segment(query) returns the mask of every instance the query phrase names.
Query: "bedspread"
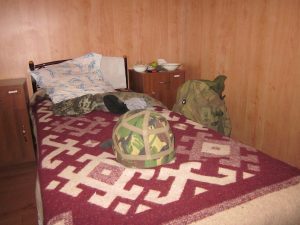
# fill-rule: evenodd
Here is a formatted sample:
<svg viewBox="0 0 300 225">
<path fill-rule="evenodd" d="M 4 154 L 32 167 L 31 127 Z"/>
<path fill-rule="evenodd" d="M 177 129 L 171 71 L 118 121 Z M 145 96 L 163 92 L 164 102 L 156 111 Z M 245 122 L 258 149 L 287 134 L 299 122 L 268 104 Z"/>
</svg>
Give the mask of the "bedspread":
<svg viewBox="0 0 300 225">
<path fill-rule="evenodd" d="M 95 111 L 79 117 L 58 116 L 54 115 L 50 108 L 50 102 L 46 100 L 37 104 L 33 109 L 36 122 L 38 142 L 38 172 L 40 183 L 44 217 L 44 224 L 76 224 L 80 225 L 107 224 L 186 224 L 203 219 L 259 197 L 299 183 L 300 171 L 284 163 L 270 157 L 253 148 L 221 135 L 176 113 L 157 106 L 155 110 L 160 112 L 168 119 L 175 137 L 176 159 L 169 164 L 151 169 L 138 169 L 126 168 L 117 162 L 111 148 L 104 149 L 100 148 L 101 143 L 111 138 L 113 126 L 118 119 L 117 115 L 101 111 Z"/>
</svg>

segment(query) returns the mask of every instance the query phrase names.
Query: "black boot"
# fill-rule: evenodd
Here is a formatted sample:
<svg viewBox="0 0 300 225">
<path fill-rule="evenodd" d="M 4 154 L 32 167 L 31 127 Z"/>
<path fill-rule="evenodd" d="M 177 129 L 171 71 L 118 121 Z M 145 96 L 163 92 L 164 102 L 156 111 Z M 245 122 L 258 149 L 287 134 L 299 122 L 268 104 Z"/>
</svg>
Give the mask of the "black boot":
<svg viewBox="0 0 300 225">
<path fill-rule="evenodd" d="M 113 113 L 118 114 L 123 114 L 127 112 L 129 110 L 124 102 L 123 102 L 115 96 L 113 95 L 105 95 L 103 98 L 104 103 L 108 110 Z"/>
</svg>

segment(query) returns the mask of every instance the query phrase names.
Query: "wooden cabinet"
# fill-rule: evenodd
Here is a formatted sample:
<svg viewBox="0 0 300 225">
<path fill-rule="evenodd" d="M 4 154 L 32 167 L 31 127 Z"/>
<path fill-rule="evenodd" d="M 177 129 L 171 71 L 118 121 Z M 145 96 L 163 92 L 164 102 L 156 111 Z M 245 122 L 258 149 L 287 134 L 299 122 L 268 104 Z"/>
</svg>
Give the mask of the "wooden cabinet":
<svg viewBox="0 0 300 225">
<path fill-rule="evenodd" d="M 36 168 L 34 163 L 24 163 L 17 166 L 14 165 L 12 166 L 1 167 L 0 172 L 0 225 L 37 225 L 37 213 L 35 201 L 35 194 L 36 172 Z"/>
<path fill-rule="evenodd" d="M 140 73 L 133 70 L 129 70 L 129 77 L 130 89 L 136 92 L 146 93 L 152 97 L 159 100 L 163 103 L 171 110 L 176 100 L 177 89 L 178 89 L 180 85 L 184 83 L 185 79 L 185 71 L 183 70 L 168 71 L 151 73 L 143 72 L 145 73 Z"/>
<path fill-rule="evenodd" d="M 28 93 L 25 79 L 11 79 L 7 80 L 0 80 L 0 166 L 6 166 L 20 164 L 22 163 L 35 161 L 34 151 L 29 117 L 28 108 Z"/>
</svg>

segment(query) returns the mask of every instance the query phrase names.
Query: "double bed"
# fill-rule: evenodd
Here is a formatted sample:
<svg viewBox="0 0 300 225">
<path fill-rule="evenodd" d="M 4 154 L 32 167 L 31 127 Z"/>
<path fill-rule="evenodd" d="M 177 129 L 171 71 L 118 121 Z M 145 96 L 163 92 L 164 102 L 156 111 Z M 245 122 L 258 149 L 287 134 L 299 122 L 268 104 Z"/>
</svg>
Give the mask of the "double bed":
<svg viewBox="0 0 300 225">
<path fill-rule="evenodd" d="M 117 92 L 109 90 L 100 94 L 94 93 L 72 98 L 55 103 L 48 93 L 40 89 L 33 95 L 31 108 L 37 146 L 38 175 L 37 184 L 37 203 L 39 215 L 39 224 L 56 225 L 133 224 L 211 224 L 234 224 L 300 224 L 300 170 L 268 156 L 254 148 L 243 144 L 192 121 L 177 113 L 170 111 L 159 102 L 145 95 L 128 92 Z M 146 100 L 148 107 L 166 117 L 174 134 L 176 158 L 168 164 L 147 169 L 128 168 L 116 161 L 112 147 L 106 144 L 112 137 L 112 130 L 121 115 L 110 113 L 103 104 L 103 95 L 113 94 L 123 100 L 138 96 Z M 120 69 L 124 64 L 120 57 L 110 65 L 100 65 L 100 70 L 107 66 L 106 75 L 118 73 L 112 68 L 119 68 L 120 73 L 113 83 L 113 89 L 127 87 L 126 73 L 127 69 Z M 78 109 L 78 99 L 86 100 L 86 96 L 97 96 L 88 107 L 84 106 L 84 110 Z M 44 71 L 30 67 L 41 75 L 53 70 L 47 64 Z M 80 75 L 75 73 L 75 76 L 87 76 L 86 72 Z M 64 79 L 59 77 L 54 83 Z"/>
</svg>

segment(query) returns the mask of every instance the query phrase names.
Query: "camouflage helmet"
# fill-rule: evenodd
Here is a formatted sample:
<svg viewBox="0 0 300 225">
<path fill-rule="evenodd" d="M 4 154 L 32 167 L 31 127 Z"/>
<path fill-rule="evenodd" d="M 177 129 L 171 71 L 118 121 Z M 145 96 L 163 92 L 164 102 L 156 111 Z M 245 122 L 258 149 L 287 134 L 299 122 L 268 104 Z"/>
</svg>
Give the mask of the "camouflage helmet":
<svg viewBox="0 0 300 225">
<path fill-rule="evenodd" d="M 113 130 L 113 149 L 116 155 L 117 161 L 128 167 L 143 168 L 149 168 L 161 165 L 169 162 L 174 159 L 175 155 L 174 146 L 174 136 L 171 130 L 167 119 L 158 113 L 148 109 L 131 110 L 120 117 Z"/>
</svg>

